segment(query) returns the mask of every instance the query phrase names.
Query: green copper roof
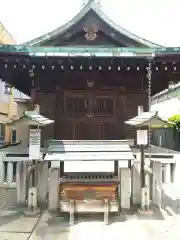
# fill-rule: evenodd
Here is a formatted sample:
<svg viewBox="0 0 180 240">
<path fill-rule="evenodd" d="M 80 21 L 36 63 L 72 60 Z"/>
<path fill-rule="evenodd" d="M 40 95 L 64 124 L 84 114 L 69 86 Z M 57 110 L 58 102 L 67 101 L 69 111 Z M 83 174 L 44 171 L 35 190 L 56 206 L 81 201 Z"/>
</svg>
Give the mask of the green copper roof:
<svg viewBox="0 0 180 240">
<path fill-rule="evenodd" d="M 15 124 L 19 123 L 27 125 L 44 126 L 54 123 L 54 120 L 51 120 L 41 115 L 36 112 L 32 111 L 25 111 L 23 116 L 9 123 L 9 125 L 17 125 Z"/>
<path fill-rule="evenodd" d="M 146 127 L 150 126 L 151 128 L 155 128 L 163 126 L 163 127 L 167 127 L 169 126 L 168 122 L 164 120 L 159 117 L 157 112 L 143 112 L 142 114 L 130 119 L 127 121 L 124 122 L 128 125 L 130 125 L 138 128 L 139 127 Z"/>
<path fill-rule="evenodd" d="M 117 32 L 118 32 L 131 39 L 145 46 L 150 47 L 163 47 L 140 37 L 130 32 L 113 22 L 101 9 L 97 3 L 97 1 L 89 0 L 84 6 L 80 12 L 71 20 L 70 21 L 51 32 L 50 32 L 30 41 L 29 41 L 23 44 L 26 46 L 38 46 L 51 39 L 58 36 L 59 35 L 64 33 L 70 29 L 72 27 L 77 24 L 85 17 L 88 12 L 92 11 L 99 16 L 99 18 L 113 29 Z"/>
<path fill-rule="evenodd" d="M 20 54 L 25 55 L 40 57 L 48 56 L 51 57 L 90 57 L 88 56 L 95 57 L 149 57 L 153 57 L 157 55 L 176 54 L 180 54 L 180 47 L 178 48 L 116 48 L 118 47 L 112 48 L 107 48 L 89 47 L 85 48 L 81 47 L 28 47 L 21 45 L 0 45 L 0 54 L 16 54 L 19 56 Z"/>
</svg>

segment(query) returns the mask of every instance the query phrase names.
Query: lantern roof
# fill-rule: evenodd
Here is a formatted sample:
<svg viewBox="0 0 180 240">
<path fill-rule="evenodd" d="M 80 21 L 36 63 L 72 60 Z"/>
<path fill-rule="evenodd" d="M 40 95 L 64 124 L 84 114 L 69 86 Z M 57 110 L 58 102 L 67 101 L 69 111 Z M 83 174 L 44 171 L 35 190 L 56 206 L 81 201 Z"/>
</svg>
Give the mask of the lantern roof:
<svg viewBox="0 0 180 240">
<path fill-rule="evenodd" d="M 164 120 L 158 116 L 158 112 L 143 112 L 143 113 L 135 117 L 130 119 L 127 121 L 124 122 L 128 125 L 130 125 L 138 128 L 141 127 L 146 127 L 150 126 L 151 128 L 155 128 L 164 126 L 165 127 L 169 126 L 168 122 Z"/>
<path fill-rule="evenodd" d="M 51 120 L 41 115 L 34 111 L 25 111 L 23 115 L 19 118 L 14 120 L 15 121 L 10 122 L 9 125 L 15 125 L 21 123 L 21 124 L 37 126 L 44 126 L 54 123 L 54 120 Z"/>
</svg>

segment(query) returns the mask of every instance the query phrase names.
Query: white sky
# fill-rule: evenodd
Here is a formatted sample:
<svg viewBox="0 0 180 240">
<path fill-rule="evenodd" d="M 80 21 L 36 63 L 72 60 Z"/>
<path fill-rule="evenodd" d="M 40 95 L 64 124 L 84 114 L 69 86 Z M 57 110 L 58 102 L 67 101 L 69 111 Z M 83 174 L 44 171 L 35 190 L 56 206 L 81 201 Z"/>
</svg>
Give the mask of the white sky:
<svg viewBox="0 0 180 240">
<path fill-rule="evenodd" d="M 125 28 L 135 34 L 145 38 L 158 44 L 164 45 L 169 47 L 180 46 L 180 0 L 101 0 L 102 9 L 111 19 L 122 27 Z M 18 44 L 30 40 L 56 28 L 65 23 L 73 17 L 79 12 L 82 0 L 0 0 L 1 11 L 0 20 L 14 37 Z"/>
</svg>

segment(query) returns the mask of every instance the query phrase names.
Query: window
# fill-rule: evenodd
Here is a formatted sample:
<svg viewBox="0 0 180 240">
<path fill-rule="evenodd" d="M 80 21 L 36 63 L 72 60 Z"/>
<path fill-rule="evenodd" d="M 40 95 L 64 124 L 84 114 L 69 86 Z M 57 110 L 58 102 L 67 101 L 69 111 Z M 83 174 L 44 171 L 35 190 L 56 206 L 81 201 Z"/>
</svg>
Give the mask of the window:
<svg viewBox="0 0 180 240">
<path fill-rule="evenodd" d="M 16 143 L 16 130 L 13 129 L 12 132 L 12 138 L 11 136 L 12 143 Z"/>
<path fill-rule="evenodd" d="M 67 98 L 66 101 L 66 110 L 67 114 L 71 116 L 84 114 L 86 113 L 85 100 L 86 99 L 80 98 Z"/>
<path fill-rule="evenodd" d="M 0 142 L 4 142 L 5 138 L 5 124 L 0 124 Z"/>
<path fill-rule="evenodd" d="M 100 98 L 96 99 L 95 111 L 95 115 L 113 115 L 114 107 L 114 103 L 112 98 Z"/>
<path fill-rule="evenodd" d="M 80 116 L 90 116 L 88 115 L 95 116 L 101 116 L 103 115 L 108 116 L 112 116 L 114 112 L 114 99 L 109 97 L 91 97 L 87 96 L 85 99 L 85 97 L 69 98 L 71 97 L 66 98 L 65 108 L 67 115 L 71 117 Z"/>
</svg>

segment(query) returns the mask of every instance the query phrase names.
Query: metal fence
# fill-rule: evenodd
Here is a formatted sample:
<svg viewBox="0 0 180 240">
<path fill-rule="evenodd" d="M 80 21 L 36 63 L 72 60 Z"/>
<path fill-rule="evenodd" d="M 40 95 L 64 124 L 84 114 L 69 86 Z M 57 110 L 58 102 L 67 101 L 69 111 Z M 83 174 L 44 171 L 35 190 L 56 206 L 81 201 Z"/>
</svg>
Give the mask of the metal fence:
<svg viewBox="0 0 180 240">
<path fill-rule="evenodd" d="M 176 129 L 170 128 L 164 128 L 160 129 L 153 129 L 152 132 L 152 140 L 151 140 L 153 145 L 155 145 L 170 149 L 177 151 L 180 151 L 180 131 L 179 133 Z"/>
</svg>

